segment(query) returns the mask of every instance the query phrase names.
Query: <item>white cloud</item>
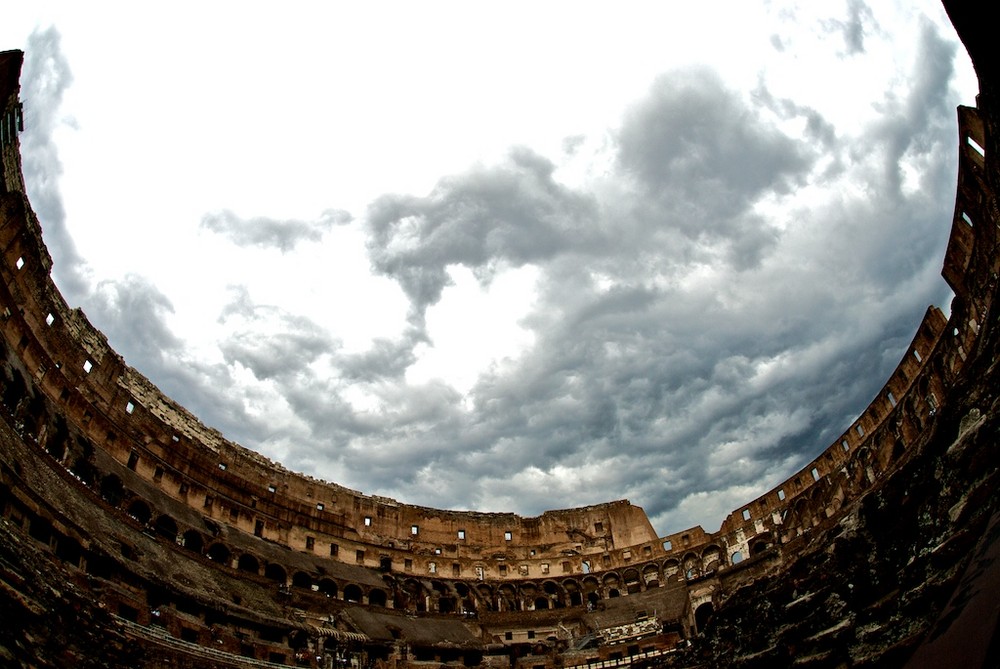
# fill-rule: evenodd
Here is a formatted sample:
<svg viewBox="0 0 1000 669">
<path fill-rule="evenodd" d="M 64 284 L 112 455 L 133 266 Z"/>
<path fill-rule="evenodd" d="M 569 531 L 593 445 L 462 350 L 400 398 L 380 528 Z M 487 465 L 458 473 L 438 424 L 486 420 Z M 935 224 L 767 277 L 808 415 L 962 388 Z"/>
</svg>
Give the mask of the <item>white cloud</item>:
<svg viewBox="0 0 1000 669">
<path fill-rule="evenodd" d="M 195 23 L 182 11 L 39 4 L 5 17 L 0 39 L 25 41 L 39 19 L 56 25 L 27 42 L 50 59 L 23 87 L 40 111 L 24 144 L 26 171 L 65 293 L 80 302 L 129 362 L 223 433 L 296 469 L 420 505 L 529 513 L 626 497 L 645 508 L 663 534 L 699 522 L 714 530 L 725 514 L 809 461 L 872 397 L 896 362 L 928 303 L 948 300 L 938 273 L 954 189 L 954 104 L 973 102 L 970 72 L 937 5 L 916 8 L 850 2 L 836 7 L 734 3 L 723 23 L 717 8 L 629 2 L 612 12 L 595 5 L 400 5 L 390 12 L 341 7 L 316 16 L 240 6 L 238 31 L 226 5 L 201 7 Z M 62 73 L 50 95 L 35 94 L 45 72 Z"/>
</svg>

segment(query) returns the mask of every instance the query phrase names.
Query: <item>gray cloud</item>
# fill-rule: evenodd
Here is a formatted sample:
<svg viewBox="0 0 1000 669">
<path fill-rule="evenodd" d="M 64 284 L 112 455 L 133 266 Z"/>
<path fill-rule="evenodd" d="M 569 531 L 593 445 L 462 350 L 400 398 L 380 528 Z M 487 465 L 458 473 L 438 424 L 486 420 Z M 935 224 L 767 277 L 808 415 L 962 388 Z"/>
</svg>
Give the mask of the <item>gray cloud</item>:
<svg viewBox="0 0 1000 669">
<path fill-rule="evenodd" d="M 351 215 L 341 210 L 328 210 L 316 221 L 304 221 L 291 219 L 280 220 L 264 217 L 241 218 L 231 211 L 225 210 L 206 214 L 201 221 L 202 228 L 224 236 L 240 247 L 253 246 L 279 249 L 283 254 L 294 250 L 301 242 L 320 242 L 324 233 L 336 225 L 343 225 L 351 221 Z"/>
<path fill-rule="evenodd" d="M 36 30 L 28 37 L 21 81 L 21 95 L 25 109 L 25 129 L 20 138 L 22 149 L 22 166 L 26 189 L 43 228 L 46 243 L 54 259 L 54 278 L 66 299 L 76 304 L 89 290 L 86 267 L 66 226 L 66 214 L 58 182 L 63 170 L 53 135 L 59 125 L 73 121 L 60 116 L 63 96 L 72 83 L 73 77 L 67 60 L 61 49 L 61 35 L 53 26 L 43 31 Z"/>
<path fill-rule="evenodd" d="M 224 365 L 190 364 L 169 325 L 171 303 L 137 276 L 100 284 L 87 308 L 118 350 L 166 391 L 229 436 L 282 459 L 285 464 L 359 489 L 436 507 L 517 511 L 526 514 L 626 497 L 646 508 L 660 532 L 676 531 L 694 522 L 719 523 L 722 514 L 796 470 L 836 437 L 867 404 L 900 358 L 927 304 L 946 303 L 948 292 L 938 275 L 953 200 L 955 135 L 949 88 L 955 47 L 926 26 L 908 90 L 880 101 L 881 120 L 867 128 L 837 127 L 808 104 L 773 96 L 764 80 L 748 98 L 726 87 L 711 70 L 686 70 L 658 79 L 609 136 L 610 171 L 580 186 L 564 184 L 553 161 L 528 149 L 514 148 L 506 159 L 442 179 L 426 196 L 388 194 L 372 202 L 364 223 L 373 270 L 398 282 L 411 302 L 411 324 L 398 338 L 376 340 L 362 352 L 348 352 L 311 318 L 260 303 L 239 286 L 219 316 L 229 333 L 220 346 Z M 430 339 L 423 316 L 440 299 L 455 265 L 469 267 L 485 285 L 502 270 L 530 265 L 539 272 L 534 301 L 523 323 L 535 338 L 527 351 L 482 373 L 467 397 L 442 382 L 407 383 L 406 373 Z M 203 226 L 238 243 L 290 251 L 346 220 L 334 213 L 316 222 L 246 219 L 224 212 L 206 217 Z M 867 9 L 855 2 L 843 30 L 849 48 L 864 49 Z M 804 119 L 803 137 L 790 137 L 776 128 L 774 120 Z M 786 220 L 770 220 L 756 208 L 761 201 L 779 202 Z M 824 192 L 804 205 L 795 197 L 802 186 Z M 577 153 L 587 139 L 573 136 L 563 147 Z M 245 384 L 248 369 L 260 384 Z"/>
<path fill-rule="evenodd" d="M 855 55 L 865 53 L 864 39 L 867 31 L 866 25 L 874 24 L 874 17 L 871 10 L 863 0 L 848 0 L 847 7 L 848 15 L 845 20 L 832 20 L 828 22 L 831 28 L 842 32 L 848 54 Z"/>
</svg>

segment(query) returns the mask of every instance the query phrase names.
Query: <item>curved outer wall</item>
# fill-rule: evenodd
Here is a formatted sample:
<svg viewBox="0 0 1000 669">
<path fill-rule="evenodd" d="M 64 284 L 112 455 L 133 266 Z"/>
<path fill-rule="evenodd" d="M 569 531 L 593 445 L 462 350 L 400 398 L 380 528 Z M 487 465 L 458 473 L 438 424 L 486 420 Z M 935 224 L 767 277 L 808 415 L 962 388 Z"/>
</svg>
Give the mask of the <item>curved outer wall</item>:
<svg viewBox="0 0 1000 669">
<path fill-rule="evenodd" d="M 981 78 L 978 108 L 958 108 L 959 158 L 955 211 L 942 274 L 955 292 L 950 318 L 932 306 L 883 389 L 844 434 L 789 480 L 728 514 L 717 533 L 696 527 L 658 537 L 641 509 L 624 500 L 526 518 L 511 514 L 434 510 L 362 493 L 295 473 L 222 437 L 164 395 L 113 351 L 80 310 L 69 308 L 50 279 L 51 261 L 24 191 L 17 137 L 25 122 L 18 97 L 20 52 L 0 53 L 0 359 L 0 506 L 5 549 L 0 559 L 5 619 L 26 621 L 0 636 L 0 656 L 22 653 L 61 665 L 90 662 L 97 651 L 122 666 L 222 666 L 455 663 L 470 666 L 624 666 L 638 661 L 668 665 L 778 666 L 805 659 L 820 667 L 932 662 L 943 639 L 961 639 L 953 629 L 927 636 L 976 551 L 985 556 L 993 544 L 977 545 L 996 509 L 994 371 L 996 320 L 991 309 L 998 268 L 993 62 L 978 21 L 948 5 Z M 997 619 L 977 616 L 990 632 L 977 643 L 962 643 L 972 662 L 985 661 Z M 864 569 L 874 571 L 866 588 L 884 596 L 881 613 L 852 592 Z M 931 516 L 908 527 L 901 515 L 899 536 L 879 530 L 880 513 Z M 52 616 L 65 620 L 70 609 L 79 621 L 73 631 L 53 632 Z M 909 572 L 915 582 L 882 592 L 888 582 Z M 824 574 L 840 586 L 815 586 Z M 734 624 L 751 614 L 759 625 Z"/>
</svg>

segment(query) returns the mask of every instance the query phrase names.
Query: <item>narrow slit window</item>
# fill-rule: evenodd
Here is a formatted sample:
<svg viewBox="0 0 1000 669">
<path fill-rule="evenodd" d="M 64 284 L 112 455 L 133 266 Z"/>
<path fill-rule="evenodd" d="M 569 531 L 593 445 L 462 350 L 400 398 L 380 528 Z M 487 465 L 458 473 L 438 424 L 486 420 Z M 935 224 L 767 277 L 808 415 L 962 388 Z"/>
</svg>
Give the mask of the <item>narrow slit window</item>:
<svg viewBox="0 0 1000 669">
<path fill-rule="evenodd" d="M 842 449 L 845 451 L 849 451 L 850 447 L 849 443 L 846 438 L 841 441 L 841 443 Z"/>
<path fill-rule="evenodd" d="M 820 475 L 817 468 L 813 467 L 810 472 L 814 481 L 819 481 L 820 477 Z"/>
<path fill-rule="evenodd" d="M 922 357 L 920 353 L 915 348 L 913 351 L 914 358 L 915 357 L 918 362 L 922 362 Z"/>
<path fill-rule="evenodd" d="M 966 212 L 962 212 L 961 216 L 962 220 L 966 223 L 971 227 L 975 227 L 971 218 Z"/>
<path fill-rule="evenodd" d="M 970 146 L 978 153 L 985 158 L 985 151 L 983 147 L 971 137 L 967 137 L 967 144 Z"/>
<path fill-rule="evenodd" d="M 865 435 L 865 431 L 863 427 L 859 424 L 855 428 L 858 435 L 863 437 Z"/>
<path fill-rule="evenodd" d="M 893 393 L 892 392 L 888 392 L 887 394 L 887 398 L 890 403 L 893 408 L 897 405 L 897 401 Z"/>
</svg>

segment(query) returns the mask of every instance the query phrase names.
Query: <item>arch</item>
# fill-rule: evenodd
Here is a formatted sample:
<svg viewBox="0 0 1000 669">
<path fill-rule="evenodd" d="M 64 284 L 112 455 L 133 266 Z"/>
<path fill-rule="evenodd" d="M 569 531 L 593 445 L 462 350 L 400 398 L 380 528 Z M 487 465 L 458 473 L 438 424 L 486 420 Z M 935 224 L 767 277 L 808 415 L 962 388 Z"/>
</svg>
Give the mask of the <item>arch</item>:
<svg viewBox="0 0 1000 669">
<path fill-rule="evenodd" d="M 744 557 L 742 551 L 736 550 L 738 551 L 733 552 L 731 556 L 731 564 L 735 565 L 743 561 Z"/>
<path fill-rule="evenodd" d="M 337 585 L 332 579 L 324 578 L 319 581 L 318 586 L 318 591 L 330 598 L 336 598 L 338 590 Z"/>
<path fill-rule="evenodd" d="M 100 486 L 100 496 L 109 504 L 116 507 L 120 505 L 124 497 L 125 489 L 122 481 L 116 474 L 108 474 L 101 479 Z"/>
<path fill-rule="evenodd" d="M 704 631 L 705 627 L 711 619 L 714 613 L 714 608 L 711 602 L 705 602 L 697 607 L 695 610 L 695 623 L 697 632 L 700 633 Z"/>
<path fill-rule="evenodd" d="M 773 539 L 769 531 L 756 536 L 749 547 L 749 556 L 752 557 L 756 556 L 764 552 L 772 545 Z"/>
<path fill-rule="evenodd" d="M 182 540 L 181 545 L 190 551 L 201 554 L 204 548 L 204 540 L 201 534 L 194 530 L 187 530 L 182 536 Z"/>
<path fill-rule="evenodd" d="M 256 557 L 248 553 L 244 553 L 238 558 L 237 569 L 244 572 L 256 574 L 259 574 L 260 570 L 260 564 Z"/>
<path fill-rule="evenodd" d="M 344 601 L 355 603 L 361 603 L 363 595 L 361 588 L 355 584 L 348 584 L 344 589 Z"/>
<path fill-rule="evenodd" d="M 608 572 L 604 577 L 602 582 L 605 587 L 614 587 L 618 585 L 621 581 L 619 574 L 615 572 Z"/>
<path fill-rule="evenodd" d="M 681 568 L 679 560 L 671 558 L 665 561 L 663 565 L 664 581 L 669 582 L 675 580 L 680 580 L 680 576 Z"/>
<path fill-rule="evenodd" d="M 368 603 L 373 606 L 387 607 L 387 593 L 383 590 L 378 588 L 374 588 L 369 592 L 368 599 Z"/>
<path fill-rule="evenodd" d="M 307 573 L 303 571 L 296 571 L 292 577 L 292 586 L 298 588 L 306 590 L 311 590 L 313 585 L 311 576 Z"/>
<path fill-rule="evenodd" d="M 143 525 L 148 524 L 152 516 L 152 512 L 148 504 L 146 504 L 142 499 L 134 499 L 129 505 L 126 512 L 128 515 Z"/>
<path fill-rule="evenodd" d="M 264 573 L 265 578 L 277 582 L 282 585 L 287 584 L 287 573 L 283 567 L 275 563 L 269 563 L 265 566 Z"/>
<path fill-rule="evenodd" d="M 534 606 L 535 610 L 545 610 L 550 608 L 550 603 L 548 597 L 537 597 L 534 601 Z"/>
<path fill-rule="evenodd" d="M 156 533 L 168 541 L 176 543 L 178 532 L 178 527 L 173 518 L 165 514 L 157 518 L 154 525 Z"/>
<path fill-rule="evenodd" d="M 703 573 L 710 573 L 715 571 L 721 566 L 723 554 L 721 549 L 718 545 L 712 544 L 705 548 L 702 552 L 702 567 Z"/>
<path fill-rule="evenodd" d="M 647 588 L 659 587 L 660 583 L 659 582 L 660 578 L 658 565 L 655 563 L 649 563 L 642 568 L 642 578 Z"/>
<path fill-rule="evenodd" d="M 231 552 L 226 546 L 221 543 L 214 543 L 208 548 L 207 555 L 210 560 L 221 564 L 228 565 L 231 557 Z"/>
</svg>

